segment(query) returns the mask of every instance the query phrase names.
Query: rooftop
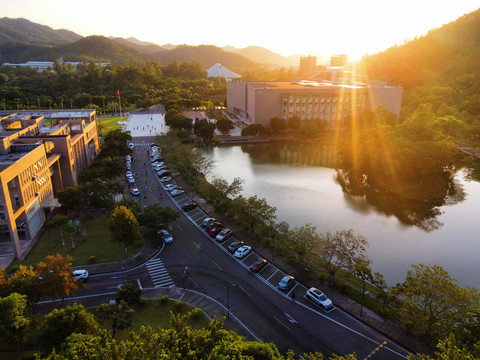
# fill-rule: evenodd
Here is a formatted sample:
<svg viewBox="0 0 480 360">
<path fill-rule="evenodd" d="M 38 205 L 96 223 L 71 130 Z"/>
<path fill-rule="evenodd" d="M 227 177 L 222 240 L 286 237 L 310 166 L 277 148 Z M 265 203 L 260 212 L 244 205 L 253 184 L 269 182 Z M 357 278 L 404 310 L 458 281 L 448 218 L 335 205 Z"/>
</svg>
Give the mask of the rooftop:
<svg viewBox="0 0 480 360">
<path fill-rule="evenodd" d="M 10 166 L 20 159 L 25 156 L 31 152 L 31 150 L 27 151 L 25 151 L 11 152 L 7 154 L 0 154 L 0 171 L 2 171 Z M 38 147 L 41 144 L 37 144 Z"/>
<path fill-rule="evenodd" d="M 298 82 L 248 82 L 248 85 L 257 88 L 263 88 L 286 89 L 308 89 L 315 88 L 319 89 L 324 88 L 343 88 L 356 89 L 365 88 L 365 85 L 357 85 L 337 84 L 329 82 L 318 82 L 303 80 Z"/>
</svg>

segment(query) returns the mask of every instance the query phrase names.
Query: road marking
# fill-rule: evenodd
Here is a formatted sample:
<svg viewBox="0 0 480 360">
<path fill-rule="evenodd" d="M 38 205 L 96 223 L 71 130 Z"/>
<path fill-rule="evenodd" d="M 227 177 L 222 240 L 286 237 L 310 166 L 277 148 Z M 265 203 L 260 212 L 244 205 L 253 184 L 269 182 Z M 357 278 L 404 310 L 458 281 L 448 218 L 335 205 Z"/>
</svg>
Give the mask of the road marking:
<svg viewBox="0 0 480 360">
<path fill-rule="evenodd" d="M 277 269 L 269 278 L 268 277 L 266 281 L 269 281 L 279 270 Z"/>
<path fill-rule="evenodd" d="M 140 290 L 144 289 L 143 288 L 141 284 L 140 279 L 137 279 L 137 283 Z"/>
<path fill-rule="evenodd" d="M 292 330 L 280 320 L 274 315 L 272 316 L 281 324 L 290 331 Z"/>
<path fill-rule="evenodd" d="M 222 272 L 223 270 L 216 262 L 212 260 L 213 264 L 214 263 Z"/>
<path fill-rule="evenodd" d="M 196 245 L 198 249 L 202 249 L 201 248 L 196 242 L 192 240 L 192 242 Z"/>
<path fill-rule="evenodd" d="M 284 312 L 285 315 L 290 323 L 296 324 L 297 322 L 297 321 L 293 319 L 290 315 Z"/>
<path fill-rule="evenodd" d="M 177 226 L 181 231 L 185 231 L 180 227 L 181 226 L 177 224 Z"/>
<path fill-rule="evenodd" d="M 251 298 L 253 298 L 253 296 L 249 293 L 240 285 L 237 286 Z"/>
</svg>

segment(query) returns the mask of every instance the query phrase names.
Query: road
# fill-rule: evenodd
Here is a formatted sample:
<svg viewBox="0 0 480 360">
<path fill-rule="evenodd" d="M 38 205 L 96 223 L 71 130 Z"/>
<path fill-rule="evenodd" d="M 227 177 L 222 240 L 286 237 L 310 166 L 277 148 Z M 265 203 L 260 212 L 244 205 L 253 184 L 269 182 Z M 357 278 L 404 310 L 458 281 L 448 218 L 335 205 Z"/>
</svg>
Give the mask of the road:
<svg viewBox="0 0 480 360">
<path fill-rule="evenodd" d="M 338 308 L 326 311 L 316 306 L 304 297 L 307 287 L 298 283 L 285 294 L 276 288 L 278 281 L 286 274 L 271 262 L 257 274 L 252 273 L 247 267 L 261 256 L 254 250 L 243 259 L 237 259 L 227 251 L 228 244 L 236 240 L 234 236 L 220 244 L 208 235 L 199 225 L 208 215 L 198 208 L 185 213 L 180 210 L 179 206 L 190 201 L 187 194 L 172 198 L 161 186 L 150 164 L 149 157 L 150 144 L 155 138 L 134 138 L 135 149 L 133 155 L 132 171 L 135 175 L 136 184 L 142 194 L 136 197 L 142 206 L 157 203 L 177 209 L 181 214 L 177 221 L 171 225 L 171 233 L 174 239 L 173 243 L 164 247 L 160 254 L 139 267 L 121 272 L 93 275 L 88 280 L 89 291 L 84 290 L 84 294 L 97 294 L 116 291 L 125 282 L 136 282 L 144 288 L 176 285 L 180 287 L 184 286 L 203 293 L 226 305 L 229 297 L 229 307 L 232 313 L 258 336 L 262 341 L 275 343 L 283 354 L 290 348 L 297 353 L 318 351 L 328 355 L 333 353 L 344 354 L 355 352 L 359 358 L 364 358 L 384 341 L 388 342 L 387 346 L 375 354 L 371 359 L 404 359 L 409 352 L 385 337 L 379 332 L 364 324 Z M 187 265 L 186 278 L 181 278 Z M 295 302 L 290 298 L 295 292 Z"/>
</svg>

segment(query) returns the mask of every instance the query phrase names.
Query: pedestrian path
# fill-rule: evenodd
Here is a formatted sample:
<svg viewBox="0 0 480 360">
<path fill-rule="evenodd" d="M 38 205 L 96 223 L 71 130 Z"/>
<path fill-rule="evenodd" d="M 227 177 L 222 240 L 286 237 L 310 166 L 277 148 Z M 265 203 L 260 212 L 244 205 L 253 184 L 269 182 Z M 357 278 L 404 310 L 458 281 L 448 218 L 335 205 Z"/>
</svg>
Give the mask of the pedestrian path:
<svg viewBox="0 0 480 360">
<path fill-rule="evenodd" d="M 162 262 L 159 258 L 154 258 L 156 259 L 149 260 L 146 264 L 147 269 L 149 273 L 155 288 L 162 287 L 171 287 L 175 285 L 170 275 L 166 269 Z"/>
</svg>

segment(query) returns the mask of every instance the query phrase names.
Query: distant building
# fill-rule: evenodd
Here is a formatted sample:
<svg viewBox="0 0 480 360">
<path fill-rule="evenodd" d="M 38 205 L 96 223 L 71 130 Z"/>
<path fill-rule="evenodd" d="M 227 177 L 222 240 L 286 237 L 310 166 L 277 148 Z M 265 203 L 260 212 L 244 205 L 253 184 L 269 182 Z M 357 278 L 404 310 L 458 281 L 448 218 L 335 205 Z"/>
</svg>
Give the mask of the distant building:
<svg viewBox="0 0 480 360">
<path fill-rule="evenodd" d="M 217 63 L 214 65 L 206 70 L 208 79 L 209 78 L 222 77 L 226 79 L 226 81 L 230 81 L 234 79 L 240 79 L 241 75 L 234 72 L 224 67 L 219 63 Z"/>
<path fill-rule="evenodd" d="M 300 61 L 299 76 L 302 77 L 307 77 L 311 75 L 316 69 L 317 63 L 317 57 L 315 56 L 307 56 L 305 57 L 300 57 Z"/>
<path fill-rule="evenodd" d="M 345 67 L 348 63 L 348 55 L 342 54 L 341 55 L 337 55 L 331 56 L 330 66 L 336 66 Z"/>
<path fill-rule="evenodd" d="M 358 118 L 360 114 L 366 110 L 373 110 L 377 105 L 382 105 L 392 112 L 398 117 L 403 93 L 403 87 L 396 87 L 380 86 L 376 83 L 372 88 L 364 83 L 351 84 L 328 82 L 319 82 L 305 80 L 297 82 L 228 82 L 227 87 L 227 111 L 251 123 L 258 123 L 269 127 L 271 118 L 278 117 L 285 119 L 296 116 L 303 120 L 308 119 L 318 119 L 327 122 L 327 128 L 331 130 L 341 128 L 348 117 Z"/>
<path fill-rule="evenodd" d="M 37 69 L 38 72 L 42 72 L 48 69 L 54 71 L 54 62 L 50 61 L 29 61 L 25 63 L 3 63 L 3 66 L 26 67 Z M 72 66 L 76 72 L 78 66 L 85 63 L 81 62 L 64 62 L 62 57 L 58 61 L 60 65 L 66 64 Z M 103 67 L 111 64 L 109 63 L 94 63 Z"/>
<path fill-rule="evenodd" d="M 79 174 L 92 162 L 99 150 L 99 139 L 95 111 L 87 110 L 72 110 L 70 111 L 0 111 L 0 255 L 13 255 L 18 258 L 27 253 L 40 231 L 45 221 L 45 216 L 58 204 L 55 198 L 57 191 L 76 184 Z"/>
</svg>

